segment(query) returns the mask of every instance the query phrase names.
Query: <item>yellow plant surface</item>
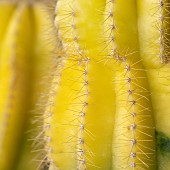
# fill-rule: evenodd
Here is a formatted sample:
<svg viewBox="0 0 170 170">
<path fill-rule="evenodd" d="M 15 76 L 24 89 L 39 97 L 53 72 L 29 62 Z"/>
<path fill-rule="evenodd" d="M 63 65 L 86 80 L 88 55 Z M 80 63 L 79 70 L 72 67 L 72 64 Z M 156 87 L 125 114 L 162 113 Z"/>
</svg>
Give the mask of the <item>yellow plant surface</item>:
<svg viewBox="0 0 170 170">
<path fill-rule="evenodd" d="M 0 104 L 0 170 L 25 169 L 31 170 L 34 168 L 31 164 L 33 158 L 28 147 L 25 143 L 28 137 L 26 130 L 28 130 L 28 121 L 31 115 L 30 114 L 35 104 L 34 104 L 38 97 L 38 93 L 43 87 L 40 83 L 42 76 L 46 74 L 50 60 L 52 51 L 54 48 L 54 39 L 52 35 L 52 21 L 50 20 L 50 16 L 42 3 L 36 3 L 24 1 L 18 1 L 13 4 L 9 1 L 0 3 L 0 21 L 0 94 L 1 92 Z"/>
<path fill-rule="evenodd" d="M 126 1 L 122 0 L 117 1 L 107 0 L 81 1 L 83 0 L 58 0 L 56 8 L 56 14 L 55 23 L 65 51 L 67 56 L 64 60 L 63 68 L 60 75 L 58 86 L 56 90 L 56 95 L 52 100 L 54 105 L 49 109 L 52 114 L 45 122 L 48 127 L 45 132 L 49 139 L 46 148 L 47 157 L 42 161 L 48 163 L 50 170 L 61 169 L 67 170 L 74 169 L 84 170 L 87 169 L 111 169 L 118 170 L 125 169 L 129 170 L 134 169 L 145 169 L 154 170 L 156 167 L 155 127 L 148 80 L 143 63 L 141 59 L 138 26 L 137 7 L 134 0 L 130 0 Z"/>
</svg>

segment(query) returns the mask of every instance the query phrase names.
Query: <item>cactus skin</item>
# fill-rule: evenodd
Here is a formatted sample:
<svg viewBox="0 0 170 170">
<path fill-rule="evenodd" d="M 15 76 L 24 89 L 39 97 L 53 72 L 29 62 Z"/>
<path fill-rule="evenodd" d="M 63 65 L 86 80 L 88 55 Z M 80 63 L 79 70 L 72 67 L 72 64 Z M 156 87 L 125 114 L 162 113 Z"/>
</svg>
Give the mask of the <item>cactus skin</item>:
<svg viewBox="0 0 170 170">
<path fill-rule="evenodd" d="M 120 64 L 120 66 L 116 68 L 115 81 L 116 103 L 116 107 L 115 124 L 113 132 L 113 157 L 112 161 L 113 169 L 156 169 L 155 160 L 155 144 L 154 123 L 148 83 L 144 67 L 141 61 L 139 50 L 140 46 L 138 40 L 137 11 L 135 1 L 132 0 L 128 1 L 119 0 L 119 1 L 110 2 L 109 0 L 107 4 L 109 9 L 107 12 L 110 16 L 110 20 L 114 23 L 115 27 L 110 34 L 110 38 L 115 39 L 115 42 L 110 45 L 114 51 L 123 57 L 118 58 L 116 54 L 115 55 Z M 129 36 L 133 31 L 133 36 Z M 126 8 L 130 10 L 127 13 Z M 116 64 L 113 65 L 116 67 Z"/>
<path fill-rule="evenodd" d="M 11 16 L 15 8 L 15 7 L 14 5 L 10 5 L 10 6 L 5 3 L 2 3 L 0 7 L 0 14 L 1 18 L 0 27 L 0 47 L 1 49 L 1 44 L 4 37 L 6 28 L 7 28 L 9 19 Z"/>
<path fill-rule="evenodd" d="M 50 54 L 55 45 L 51 43 L 47 44 L 50 38 L 52 43 L 53 38 L 49 36 L 49 29 L 52 24 L 48 17 L 48 13 L 45 12 L 44 5 L 40 3 L 30 3 L 19 1 L 15 3 L 7 2 L 1 2 L 0 6 L 3 10 L 3 15 L 0 16 L 0 23 L 3 27 L 0 28 L 3 32 L 4 36 L 0 41 L 1 46 L 0 51 L 0 91 L 1 95 L 0 104 L 0 154 L 1 158 L 0 163 L 0 170 L 23 169 L 34 169 L 30 163 L 31 156 L 28 150 L 26 152 L 25 143 L 26 137 L 24 132 L 28 126 L 28 122 L 30 115 L 30 110 L 33 109 L 33 105 L 38 95 L 37 91 L 43 87 L 38 84 L 41 79 L 41 77 L 46 71 L 46 64 L 49 63 Z"/>
</svg>

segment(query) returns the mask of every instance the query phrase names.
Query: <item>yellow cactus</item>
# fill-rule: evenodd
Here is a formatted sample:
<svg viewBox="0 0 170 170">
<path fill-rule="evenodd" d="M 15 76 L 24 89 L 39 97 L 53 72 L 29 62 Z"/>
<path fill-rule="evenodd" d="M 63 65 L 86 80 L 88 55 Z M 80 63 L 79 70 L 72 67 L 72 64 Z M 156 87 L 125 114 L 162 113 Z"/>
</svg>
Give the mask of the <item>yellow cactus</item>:
<svg viewBox="0 0 170 170">
<path fill-rule="evenodd" d="M 55 19 L 54 23 L 57 29 L 59 38 L 56 56 L 50 66 L 51 68 L 49 78 L 50 85 L 46 85 L 45 93 L 41 94 L 43 98 L 38 105 L 33 122 L 37 123 L 35 128 L 36 134 L 33 140 L 33 145 L 36 155 L 34 159 L 37 163 L 37 169 L 61 170 L 94 170 L 98 169 L 107 170 L 168 170 L 170 166 L 170 132 L 169 117 L 170 111 L 168 103 L 170 101 L 169 54 L 170 0 L 62 0 L 58 0 L 55 9 Z M 16 155 L 24 125 L 27 119 L 27 114 L 20 114 L 26 112 L 34 101 L 32 93 L 38 90 L 31 82 L 36 82 L 40 80 L 38 76 L 43 63 L 48 63 L 48 58 L 42 56 L 46 50 L 52 49 L 50 47 L 42 48 L 41 41 L 46 41 L 42 33 L 41 20 L 45 25 L 46 30 L 50 24 L 44 19 L 38 6 L 26 2 L 15 4 L 11 7 L 2 4 L 1 10 L 4 22 L 0 24 L 0 82 L 0 92 L 1 96 L 0 103 L 0 152 L 2 159 L 0 165 L 2 170 L 7 170 L 14 165 Z M 3 11 L 8 11 L 5 15 Z"/>
<path fill-rule="evenodd" d="M 0 102 L 0 158 L 1 156 L 0 165 L 0 170 L 23 169 L 22 165 L 23 163 L 18 163 L 19 159 L 25 161 L 25 165 L 24 169 L 28 168 L 32 169 L 30 164 L 30 160 L 26 160 L 19 155 L 22 151 L 25 139 L 25 131 L 28 126 L 28 122 L 30 115 L 30 110 L 32 109 L 37 97 L 38 91 L 44 87 L 38 84 L 43 74 L 47 73 L 47 68 L 54 45 L 51 29 L 52 23 L 49 18 L 49 14 L 42 3 L 38 2 L 19 1 L 11 3 L 11 1 L 3 2 L 0 3 L 0 75 L 0 91 L 1 95 Z M 29 153 L 24 157 L 30 158 Z"/>
<path fill-rule="evenodd" d="M 146 169 L 152 170 L 159 169 L 168 169 L 170 160 L 169 153 L 170 142 L 168 118 L 170 111 L 168 107 L 169 97 L 169 32 L 169 8 L 170 2 L 165 0 L 140 1 L 130 0 L 95 0 L 91 1 L 75 0 L 58 0 L 55 10 L 56 13 L 55 22 L 62 45 L 66 55 L 63 59 L 59 70 L 60 74 L 53 79 L 53 85 L 51 89 L 55 94 L 49 97 L 47 106 L 44 111 L 48 116 L 43 123 L 46 140 L 45 145 L 41 148 L 44 152 L 39 167 L 47 166 L 51 170 L 61 169 L 65 170 L 76 169 L 83 170 L 87 169 L 120 170 L 125 169 L 129 170 Z"/>
</svg>

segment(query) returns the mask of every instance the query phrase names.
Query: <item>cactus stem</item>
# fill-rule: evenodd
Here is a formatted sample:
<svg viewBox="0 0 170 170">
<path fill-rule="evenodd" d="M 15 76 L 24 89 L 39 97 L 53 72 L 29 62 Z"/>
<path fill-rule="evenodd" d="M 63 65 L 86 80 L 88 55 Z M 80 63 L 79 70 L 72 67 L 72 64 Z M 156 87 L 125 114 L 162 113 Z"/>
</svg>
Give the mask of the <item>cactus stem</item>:
<svg viewBox="0 0 170 170">
<path fill-rule="evenodd" d="M 130 140 L 131 146 L 131 151 L 129 159 L 131 159 L 130 166 L 131 167 L 136 167 L 136 165 L 135 161 L 136 155 L 135 148 L 137 143 L 136 136 L 136 132 L 137 128 L 135 119 L 137 115 L 136 113 L 135 106 L 137 103 L 137 102 L 134 97 L 133 94 L 134 89 L 133 88 L 131 82 L 132 84 L 131 80 L 132 74 L 130 68 L 132 67 L 127 62 L 127 58 L 125 57 L 124 59 L 120 59 L 123 61 L 123 65 L 125 66 L 123 66 L 125 69 L 125 75 L 127 78 L 127 89 L 128 95 L 126 96 L 128 96 L 127 100 L 130 104 L 130 109 L 128 111 L 133 114 L 131 114 L 131 125 L 129 125 L 128 129 L 131 130 L 132 135 L 132 139 Z"/>
<path fill-rule="evenodd" d="M 133 59 L 127 58 L 128 54 L 124 55 L 116 54 L 117 55 L 112 58 L 117 60 L 115 61 L 122 66 L 119 74 L 115 78 L 115 84 L 118 84 L 119 89 L 118 91 L 116 87 L 116 93 L 117 99 L 121 103 L 121 108 L 126 102 L 127 113 L 121 113 L 121 118 L 117 118 L 118 114 L 116 117 L 117 121 L 115 126 L 113 142 L 113 152 L 114 162 L 120 161 L 122 163 L 116 163 L 119 165 L 113 167 L 129 168 L 133 169 L 149 168 L 154 166 L 152 160 L 150 160 L 150 155 L 152 154 L 154 155 L 155 150 L 146 146 L 143 142 L 152 143 L 154 138 L 154 129 L 153 124 L 147 124 L 146 121 L 151 116 L 150 111 L 151 113 L 150 107 L 146 107 L 147 103 L 150 101 L 148 96 L 148 90 L 138 83 L 142 83 L 144 78 L 147 78 L 143 74 L 138 73 L 144 70 L 141 68 L 141 60 L 137 61 L 133 61 Z M 119 153 L 120 148 L 125 146 L 125 145 L 129 148 L 125 153 Z M 124 133 L 120 134 L 119 130 L 125 129 Z M 137 72 L 139 75 L 141 76 L 136 76 Z M 124 100 L 125 95 L 127 99 Z M 149 131 L 146 130 L 149 129 Z M 118 128 L 123 128 L 121 129 Z M 125 163 L 126 160 L 126 165 Z"/>
</svg>

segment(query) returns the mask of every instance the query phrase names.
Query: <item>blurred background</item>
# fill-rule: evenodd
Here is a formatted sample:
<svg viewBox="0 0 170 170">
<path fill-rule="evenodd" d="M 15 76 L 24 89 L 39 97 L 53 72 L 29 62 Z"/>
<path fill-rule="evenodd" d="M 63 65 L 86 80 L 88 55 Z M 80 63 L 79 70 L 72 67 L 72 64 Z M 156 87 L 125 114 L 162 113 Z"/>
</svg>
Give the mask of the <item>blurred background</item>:
<svg viewBox="0 0 170 170">
<path fill-rule="evenodd" d="M 45 143 L 45 139 L 43 137 L 44 130 L 43 123 L 43 110 L 48 96 L 48 92 L 53 75 L 53 71 L 55 66 L 55 58 L 57 55 L 57 38 L 55 28 L 53 24 L 55 0 L 51 1 L 46 0 L 35 1 L 37 0 L 1 0 L 0 3 L 0 95 L 1 93 L 0 102 L 0 170 L 24 170 L 49 169 L 45 166 L 41 169 L 42 159 L 43 155 L 39 152 L 38 148 Z M 36 142 L 42 134 L 42 142 Z"/>
</svg>

